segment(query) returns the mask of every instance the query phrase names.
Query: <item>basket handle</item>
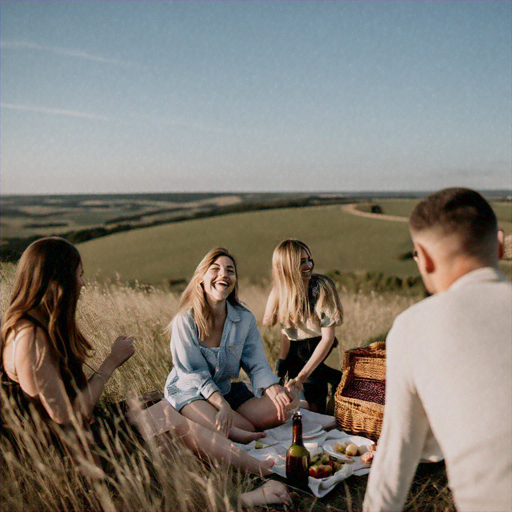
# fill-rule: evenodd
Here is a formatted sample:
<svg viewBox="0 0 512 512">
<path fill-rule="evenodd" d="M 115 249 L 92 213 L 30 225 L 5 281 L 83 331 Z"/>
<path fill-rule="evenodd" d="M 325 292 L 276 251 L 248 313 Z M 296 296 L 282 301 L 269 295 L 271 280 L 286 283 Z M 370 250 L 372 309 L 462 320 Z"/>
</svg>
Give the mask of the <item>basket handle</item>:
<svg viewBox="0 0 512 512">
<path fill-rule="evenodd" d="M 343 390 L 347 385 L 349 383 L 353 380 L 353 367 L 352 365 L 344 368 L 343 369 L 342 377 L 340 382 L 338 385 L 337 389 L 336 394 L 341 394 Z"/>
</svg>

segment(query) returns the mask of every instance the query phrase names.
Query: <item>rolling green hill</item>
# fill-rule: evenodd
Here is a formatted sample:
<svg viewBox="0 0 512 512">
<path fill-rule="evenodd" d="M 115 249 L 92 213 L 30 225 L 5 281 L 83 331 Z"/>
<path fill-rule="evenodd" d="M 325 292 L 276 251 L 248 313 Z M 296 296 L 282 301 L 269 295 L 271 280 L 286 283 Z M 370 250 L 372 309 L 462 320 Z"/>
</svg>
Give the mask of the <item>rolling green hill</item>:
<svg viewBox="0 0 512 512">
<path fill-rule="evenodd" d="M 211 218 L 194 220 L 129 231 L 89 241 L 79 245 L 84 261 L 86 272 L 101 278 L 115 278 L 118 274 L 122 280 L 138 280 L 145 283 L 155 284 L 170 280 L 188 279 L 204 254 L 211 248 L 219 245 L 227 247 L 238 259 L 240 277 L 258 280 L 269 277 L 272 252 L 278 242 L 287 237 L 299 238 L 310 246 L 319 271 L 326 272 L 336 270 L 343 272 L 371 271 L 400 276 L 418 275 L 414 262 L 410 260 L 402 261 L 398 257 L 411 249 L 406 223 L 394 222 L 354 216 L 343 212 L 340 205 L 326 206 L 241 213 Z"/>
<path fill-rule="evenodd" d="M 399 258 L 412 249 L 406 223 L 356 216 L 342 211 L 342 205 L 331 205 L 302 208 L 295 208 L 239 213 L 217 217 L 199 219 L 128 231 L 89 241 L 79 245 L 86 272 L 101 279 L 115 279 L 118 275 L 122 281 L 135 281 L 151 284 L 189 279 L 198 263 L 208 250 L 216 246 L 226 246 L 237 258 L 241 280 L 261 281 L 270 277 L 272 251 L 279 242 L 288 237 L 301 239 L 311 247 L 316 264 L 316 270 L 322 272 L 373 272 L 402 277 L 419 275 L 414 261 Z M 397 201 L 376 201 L 388 215 L 407 216 L 417 201 L 410 199 Z M 510 235 L 510 203 L 493 203 L 500 223 Z M 503 263 L 503 270 L 510 276 L 510 263 Z"/>
</svg>

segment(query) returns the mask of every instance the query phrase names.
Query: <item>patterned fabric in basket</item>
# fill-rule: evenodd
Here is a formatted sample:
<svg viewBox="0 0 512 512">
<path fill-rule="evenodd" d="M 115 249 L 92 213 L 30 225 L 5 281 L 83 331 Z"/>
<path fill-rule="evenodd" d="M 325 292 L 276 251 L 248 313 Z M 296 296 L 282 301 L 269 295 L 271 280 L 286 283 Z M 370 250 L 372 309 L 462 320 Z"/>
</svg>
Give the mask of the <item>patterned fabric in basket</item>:
<svg viewBox="0 0 512 512">
<path fill-rule="evenodd" d="M 343 389 L 343 397 L 352 398 L 370 402 L 377 404 L 384 405 L 385 401 L 385 381 L 362 380 L 354 379 Z"/>
</svg>

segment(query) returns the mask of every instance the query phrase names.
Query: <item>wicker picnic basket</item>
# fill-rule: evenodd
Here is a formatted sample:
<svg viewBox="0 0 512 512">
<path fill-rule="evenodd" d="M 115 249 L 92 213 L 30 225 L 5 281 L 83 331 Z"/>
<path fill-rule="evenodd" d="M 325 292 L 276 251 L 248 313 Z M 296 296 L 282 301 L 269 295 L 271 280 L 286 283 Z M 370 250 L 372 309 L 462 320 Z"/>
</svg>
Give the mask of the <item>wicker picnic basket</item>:
<svg viewBox="0 0 512 512">
<path fill-rule="evenodd" d="M 345 351 L 342 367 L 343 376 L 335 395 L 335 418 L 337 423 L 343 431 L 353 434 L 359 434 L 371 439 L 377 441 L 381 433 L 384 407 L 386 368 L 386 351 L 384 342 L 376 342 L 367 347 Z"/>
</svg>

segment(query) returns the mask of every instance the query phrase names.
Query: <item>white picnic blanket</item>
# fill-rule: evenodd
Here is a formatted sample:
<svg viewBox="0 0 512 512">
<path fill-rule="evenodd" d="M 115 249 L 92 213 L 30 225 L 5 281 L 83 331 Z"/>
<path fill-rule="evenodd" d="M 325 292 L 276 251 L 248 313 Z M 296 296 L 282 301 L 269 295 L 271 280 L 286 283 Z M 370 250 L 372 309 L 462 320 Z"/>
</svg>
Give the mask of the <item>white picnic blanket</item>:
<svg viewBox="0 0 512 512">
<path fill-rule="evenodd" d="M 280 426 L 266 431 L 267 436 L 259 441 L 267 446 L 258 450 L 254 441 L 246 445 L 236 444 L 242 449 L 248 452 L 248 454 L 259 460 L 273 459 L 275 463 L 272 470 L 286 479 L 286 452 L 292 441 L 292 425 L 291 420 Z M 323 446 L 342 439 L 353 437 L 346 433 L 336 429 L 325 432 L 325 428 L 333 428 L 336 424 L 334 417 L 315 413 L 305 409 L 300 410 L 303 417 L 303 432 L 304 444 L 312 456 L 324 452 Z M 353 464 L 344 464 L 343 468 L 330 477 L 321 479 L 309 477 L 308 482 L 309 487 L 316 497 L 322 497 L 328 494 L 339 483 L 353 474 L 359 476 L 369 473 L 369 467 L 364 465 L 357 456 Z M 371 443 L 369 439 L 357 437 L 367 442 Z"/>
</svg>

